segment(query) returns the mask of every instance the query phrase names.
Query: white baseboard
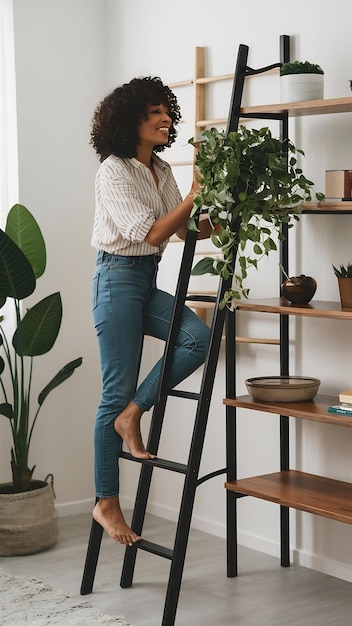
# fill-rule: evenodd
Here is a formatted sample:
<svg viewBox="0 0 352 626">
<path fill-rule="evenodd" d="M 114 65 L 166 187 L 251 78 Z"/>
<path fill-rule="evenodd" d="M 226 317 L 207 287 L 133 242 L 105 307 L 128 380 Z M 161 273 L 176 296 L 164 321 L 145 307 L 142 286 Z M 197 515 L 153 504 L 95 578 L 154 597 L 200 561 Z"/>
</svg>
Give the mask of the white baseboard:
<svg viewBox="0 0 352 626">
<path fill-rule="evenodd" d="M 60 517 L 64 517 L 84 513 L 92 512 L 95 503 L 95 499 L 93 498 L 79 501 L 75 501 L 66 503 L 56 504 L 55 507 Z"/>
<path fill-rule="evenodd" d="M 340 579 L 348 582 L 352 582 L 352 566 L 317 555 L 312 554 L 295 549 L 292 549 L 290 554 L 291 562 Z M 274 542 L 263 537 L 240 531 L 238 533 L 238 543 L 243 546 L 275 557 L 280 558 L 280 546 L 278 542 Z M 192 528 L 205 532 L 225 540 L 226 534 L 225 524 L 221 524 L 193 514 L 192 521 Z M 93 498 L 85 500 L 67 503 L 63 503 L 56 506 L 59 516 L 65 516 L 91 512 L 93 508 L 95 500 Z M 162 506 L 158 503 L 149 501 L 148 506 L 148 512 L 161 518 L 176 522 L 178 515 L 178 511 L 174 508 Z M 121 497 L 121 504 L 123 509 L 128 510 L 133 508 L 134 504 L 134 499 L 127 497 Z"/>
<path fill-rule="evenodd" d="M 305 552 L 294 550 L 294 562 L 300 565 L 340 579 L 348 582 L 352 582 L 352 566 L 316 555 Z"/>
</svg>

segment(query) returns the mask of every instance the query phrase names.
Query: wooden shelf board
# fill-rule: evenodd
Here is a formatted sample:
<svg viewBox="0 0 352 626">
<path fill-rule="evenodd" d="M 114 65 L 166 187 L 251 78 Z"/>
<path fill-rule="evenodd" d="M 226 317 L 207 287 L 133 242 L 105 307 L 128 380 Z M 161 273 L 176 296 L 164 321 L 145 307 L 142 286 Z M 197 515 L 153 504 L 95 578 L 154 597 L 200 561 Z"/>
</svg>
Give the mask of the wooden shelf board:
<svg viewBox="0 0 352 626">
<path fill-rule="evenodd" d="M 281 472 L 226 482 L 225 486 L 228 490 L 270 501 L 275 503 L 346 523 L 352 524 L 352 484 L 294 470 L 288 470 Z"/>
<path fill-rule="evenodd" d="M 281 402 L 262 402 L 254 400 L 250 395 L 238 396 L 235 398 L 224 398 L 223 404 L 236 407 L 249 409 L 291 417 L 295 418 L 306 419 L 319 422 L 348 427 L 352 427 L 352 416 L 329 413 L 327 408 L 331 405 L 339 404 L 337 396 L 324 395 L 318 394 L 312 401 L 302 402 L 291 402 L 287 403 Z"/>
<path fill-rule="evenodd" d="M 240 109 L 240 114 L 249 114 L 254 115 L 257 113 L 280 113 L 278 114 L 288 112 L 289 117 L 295 117 L 311 115 L 352 112 L 352 97 L 343 97 L 345 98 L 340 98 L 306 101 L 302 102 L 284 103 L 255 106 L 248 106 Z"/>
<path fill-rule="evenodd" d="M 303 214 L 326 213 L 352 213 L 352 201 L 334 201 L 327 199 L 322 202 L 312 203 L 303 203 Z"/>
<path fill-rule="evenodd" d="M 270 299 L 251 300 L 251 299 L 238 301 L 237 310 L 285 314 L 286 315 L 295 315 L 309 317 L 352 320 L 352 309 L 342 308 L 340 302 L 318 301 L 312 300 L 309 304 L 303 305 L 294 305 L 284 298 L 268 298 Z"/>
</svg>

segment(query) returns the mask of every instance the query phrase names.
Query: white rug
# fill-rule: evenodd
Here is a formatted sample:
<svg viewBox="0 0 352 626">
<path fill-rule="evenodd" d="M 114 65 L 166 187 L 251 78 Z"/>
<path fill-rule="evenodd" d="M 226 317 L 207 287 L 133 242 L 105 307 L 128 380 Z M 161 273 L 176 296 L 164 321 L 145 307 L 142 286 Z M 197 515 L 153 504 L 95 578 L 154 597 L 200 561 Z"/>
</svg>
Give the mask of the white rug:
<svg viewBox="0 0 352 626">
<path fill-rule="evenodd" d="M 82 601 L 79 597 L 56 590 L 36 578 L 20 576 L 13 576 L 0 570 L 0 626 L 7 626 L 131 626 L 122 616 L 116 617 L 104 615 L 91 606 L 88 602 Z"/>
</svg>

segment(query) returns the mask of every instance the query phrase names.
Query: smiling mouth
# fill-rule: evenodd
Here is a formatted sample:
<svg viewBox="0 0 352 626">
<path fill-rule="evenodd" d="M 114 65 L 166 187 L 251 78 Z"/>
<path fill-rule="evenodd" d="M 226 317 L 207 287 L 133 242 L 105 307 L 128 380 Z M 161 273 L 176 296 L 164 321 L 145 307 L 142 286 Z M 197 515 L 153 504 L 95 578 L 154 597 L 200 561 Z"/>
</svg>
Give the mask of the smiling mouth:
<svg viewBox="0 0 352 626">
<path fill-rule="evenodd" d="M 169 129 L 166 127 L 162 127 L 158 129 L 160 131 L 166 134 L 167 134 L 169 133 Z"/>
</svg>

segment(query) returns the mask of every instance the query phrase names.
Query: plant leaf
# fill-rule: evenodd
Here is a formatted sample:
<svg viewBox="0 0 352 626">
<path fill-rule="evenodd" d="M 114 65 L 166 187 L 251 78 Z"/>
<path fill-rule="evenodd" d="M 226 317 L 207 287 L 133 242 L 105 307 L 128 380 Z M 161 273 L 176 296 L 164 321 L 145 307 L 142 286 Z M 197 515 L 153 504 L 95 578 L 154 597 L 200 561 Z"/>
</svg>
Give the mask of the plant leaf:
<svg viewBox="0 0 352 626">
<path fill-rule="evenodd" d="M 58 292 L 47 297 L 28 310 L 23 319 L 19 322 L 12 341 L 14 347 L 17 353 L 21 356 L 36 356 L 47 353 L 53 346 L 59 332 L 62 316 L 62 305 L 60 293 Z"/>
<path fill-rule="evenodd" d="M 55 388 L 61 384 L 73 374 L 74 370 L 82 364 L 82 356 L 65 365 L 53 378 L 46 386 L 41 392 L 38 397 L 38 404 L 42 405 L 44 401 L 50 392 Z"/>
<path fill-rule="evenodd" d="M 213 275 L 217 275 L 218 273 L 214 267 L 214 261 L 215 260 L 210 257 L 206 257 L 202 259 L 193 267 L 191 274 L 196 276 L 199 275 L 207 274 L 208 273 Z"/>
<path fill-rule="evenodd" d="M 44 240 L 39 226 L 35 219 L 25 206 L 16 203 L 9 211 L 7 218 L 5 231 L 8 235 L 17 245 L 25 255 L 29 261 L 33 269 L 36 278 L 38 278 L 44 273 L 46 265 L 46 249 Z"/>
<path fill-rule="evenodd" d="M 36 279 L 31 265 L 27 258 L 16 244 L 4 231 L 0 229 L 0 299 L 3 305 L 7 297 L 11 297 L 20 300 L 32 294 L 36 285 Z"/>
<path fill-rule="evenodd" d="M 14 415 L 13 412 L 12 405 L 8 403 L 3 403 L 1 404 L 0 405 L 0 414 L 10 419 L 13 419 Z"/>
</svg>

